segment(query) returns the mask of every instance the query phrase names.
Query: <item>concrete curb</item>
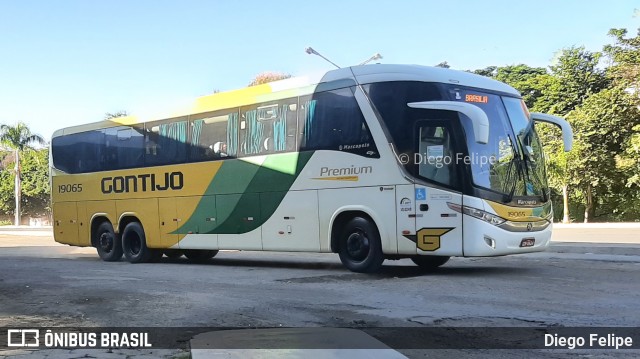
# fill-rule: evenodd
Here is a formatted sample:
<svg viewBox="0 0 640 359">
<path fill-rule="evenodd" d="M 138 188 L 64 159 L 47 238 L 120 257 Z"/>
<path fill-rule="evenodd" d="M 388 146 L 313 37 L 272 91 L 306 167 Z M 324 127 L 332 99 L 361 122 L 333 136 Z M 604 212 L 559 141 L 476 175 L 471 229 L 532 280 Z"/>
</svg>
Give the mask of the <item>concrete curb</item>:
<svg viewBox="0 0 640 359">
<path fill-rule="evenodd" d="M 567 224 L 561 223 L 554 223 L 553 225 L 554 229 L 580 229 L 603 228 L 636 228 L 640 229 L 640 222 L 636 223 L 637 222 L 623 222 L 617 223 L 610 222 L 606 223 L 571 223 Z"/>
<path fill-rule="evenodd" d="M 51 232 L 52 230 L 52 226 L 38 226 L 40 227 L 32 226 L 16 226 L 10 225 L 8 226 L 0 226 L 0 233 L 7 232 L 46 232 L 46 231 Z"/>
</svg>

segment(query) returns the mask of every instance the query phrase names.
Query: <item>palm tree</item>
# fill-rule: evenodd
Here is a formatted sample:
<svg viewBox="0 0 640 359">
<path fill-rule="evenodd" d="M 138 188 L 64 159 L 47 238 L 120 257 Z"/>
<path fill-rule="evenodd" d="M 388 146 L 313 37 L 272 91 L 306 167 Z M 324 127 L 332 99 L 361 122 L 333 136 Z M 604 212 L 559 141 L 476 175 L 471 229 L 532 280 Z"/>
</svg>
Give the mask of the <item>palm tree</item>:
<svg viewBox="0 0 640 359">
<path fill-rule="evenodd" d="M 45 141 L 43 137 L 37 134 L 32 133 L 26 124 L 19 122 L 17 125 L 13 126 L 2 124 L 0 127 L 0 142 L 4 145 L 14 150 L 15 164 L 15 220 L 15 225 L 20 225 L 20 216 L 21 212 L 20 208 L 21 200 L 21 185 L 20 162 L 20 153 L 27 149 L 33 149 L 31 145 L 35 143 L 44 145 Z"/>
</svg>

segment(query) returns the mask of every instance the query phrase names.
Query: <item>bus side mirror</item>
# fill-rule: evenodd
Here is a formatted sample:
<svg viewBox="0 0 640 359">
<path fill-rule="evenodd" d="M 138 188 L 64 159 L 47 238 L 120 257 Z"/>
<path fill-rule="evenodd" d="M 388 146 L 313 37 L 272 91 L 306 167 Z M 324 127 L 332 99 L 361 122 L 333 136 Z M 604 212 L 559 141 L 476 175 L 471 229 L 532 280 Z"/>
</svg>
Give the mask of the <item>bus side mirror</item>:
<svg viewBox="0 0 640 359">
<path fill-rule="evenodd" d="M 471 121 L 473 128 L 474 135 L 476 143 L 487 144 L 489 137 L 489 121 L 485 112 L 479 107 L 468 103 L 452 101 L 427 101 L 423 102 L 416 102 L 408 103 L 407 105 L 412 108 L 438 110 L 453 111 L 461 113 L 467 116 Z"/>
<path fill-rule="evenodd" d="M 537 122 L 544 122 L 553 124 L 561 128 L 562 132 L 563 143 L 564 151 L 566 152 L 571 151 L 573 144 L 573 132 L 571 127 L 569 123 L 564 119 L 560 117 L 550 115 L 541 113 L 530 113 L 530 119 Z"/>
</svg>

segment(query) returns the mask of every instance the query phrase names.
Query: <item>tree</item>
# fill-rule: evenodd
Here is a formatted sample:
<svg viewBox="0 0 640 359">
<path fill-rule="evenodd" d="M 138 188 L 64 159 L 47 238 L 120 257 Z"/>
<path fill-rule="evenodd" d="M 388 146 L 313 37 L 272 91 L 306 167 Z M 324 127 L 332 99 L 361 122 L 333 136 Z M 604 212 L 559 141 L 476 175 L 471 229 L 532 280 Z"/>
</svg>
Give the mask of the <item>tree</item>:
<svg viewBox="0 0 640 359">
<path fill-rule="evenodd" d="M 105 113 L 104 120 L 108 120 L 121 117 L 124 117 L 128 116 L 128 112 L 123 110 L 118 111 L 113 113 Z"/>
<path fill-rule="evenodd" d="M 450 66 L 447 61 L 444 61 L 434 66 L 437 67 L 446 68 L 450 68 Z"/>
<path fill-rule="evenodd" d="M 606 45 L 603 52 L 609 57 L 611 64 L 606 71 L 612 80 L 621 85 L 632 89 L 636 91 L 640 88 L 640 27 L 637 36 L 632 38 L 625 38 L 627 31 L 626 29 L 611 29 L 608 34 L 616 39 L 616 43 L 612 45 Z"/>
<path fill-rule="evenodd" d="M 25 150 L 32 149 L 31 145 L 35 143 L 42 145 L 46 144 L 43 137 L 37 134 L 32 133 L 28 126 L 20 122 L 14 126 L 4 124 L 0 126 L 0 142 L 14 151 L 14 168 L 15 174 L 14 185 L 15 207 L 14 213 L 15 215 L 15 225 L 20 225 L 21 212 L 20 208 L 22 191 L 21 186 L 21 175 L 20 156 Z"/>
<path fill-rule="evenodd" d="M 267 83 L 284 79 L 292 78 L 290 74 L 276 72 L 272 72 L 266 71 L 268 72 L 263 72 L 257 75 L 247 86 L 253 86 Z"/>
<path fill-rule="evenodd" d="M 36 217 L 41 217 L 50 213 L 50 196 L 49 167 L 48 159 L 49 157 L 49 149 L 45 148 L 40 150 L 30 151 L 25 151 L 21 160 L 22 168 L 21 172 L 22 176 L 22 209 L 23 213 Z"/>
<path fill-rule="evenodd" d="M 602 54 L 599 52 L 592 52 L 588 51 L 583 47 L 571 47 L 561 51 L 557 59 L 555 64 L 550 66 L 551 73 L 557 80 L 554 84 L 553 88 L 546 90 L 545 95 L 551 97 L 554 103 L 549 110 L 549 112 L 563 116 L 565 116 L 593 94 L 597 93 L 608 86 L 609 82 L 604 71 L 598 67 Z"/>
<path fill-rule="evenodd" d="M 576 141 L 579 145 L 576 149 L 577 160 L 573 162 L 571 168 L 572 174 L 581 190 L 585 206 L 584 221 L 588 222 L 596 216 L 597 206 L 602 206 L 601 215 L 627 218 L 629 213 L 638 209 L 628 206 L 619 206 L 628 198 L 633 197 L 637 189 L 630 188 L 629 184 L 632 179 L 627 177 L 623 169 L 624 165 L 621 160 L 625 153 L 630 142 L 635 142 L 636 127 L 640 126 L 640 111 L 637 106 L 634 96 L 625 91 L 623 87 L 618 86 L 605 89 L 589 97 L 569 115 L 576 134 Z"/>
<path fill-rule="evenodd" d="M 539 97 L 541 97 L 545 88 L 540 85 L 539 77 L 544 76 L 548 76 L 547 71 L 542 67 L 535 68 L 522 64 L 514 65 L 501 67 L 497 67 L 495 71 L 495 79 L 509 84 L 518 90 L 521 94 L 527 106 L 532 107 L 534 106 Z"/>
<path fill-rule="evenodd" d="M 472 71 L 471 72 L 475 74 L 492 78 L 495 78 L 497 69 L 499 67 L 495 66 L 489 66 L 483 69 L 479 69 Z"/>
</svg>

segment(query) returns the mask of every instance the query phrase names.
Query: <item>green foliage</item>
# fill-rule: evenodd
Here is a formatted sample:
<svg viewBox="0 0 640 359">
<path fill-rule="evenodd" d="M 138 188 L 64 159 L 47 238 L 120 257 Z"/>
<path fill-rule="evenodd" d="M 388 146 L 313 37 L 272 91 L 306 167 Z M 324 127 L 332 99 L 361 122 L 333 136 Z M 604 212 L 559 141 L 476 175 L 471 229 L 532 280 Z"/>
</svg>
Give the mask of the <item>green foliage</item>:
<svg viewBox="0 0 640 359">
<path fill-rule="evenodd" d="M 543 143 L 547 159 L 547 170 L 557 220 L 563 215 L 562 190 L 567 187 L 568 204 L 567 210 L 574 220 L 581 220 L 585 215 L 591 220 L 628 220 L 637 221 L 640 215 L 640 28 L 637 37 L 626 39 L 627 30 L 613 29 L 608 34 L 615 38 L 615 43 L 604 47 L 603 53 L 587 51 L 584 47 L 573 47 L 561 50 L 549 70 L 522 65 L 492 66 L 472 72 L 491 77 L 509 84 L 521 92 L 526 103 L 532 111 L 556 114 L 567 118 L 574 130 L 574 150 L 568 153 L 563 152 L 561 132 L 558 128 L 545 124 L 537 124 L 536 129 Z M 601 62 L 603 55 L 608 57 L 609 67 L 603 68 Z"/>
<path fill-rule="evenodd" d="M 539 84 L 540 80 L 538 78 L 542 76 L 546 76 L 548 72 L 543 68 L 533 68 L 523 64 L 509 66 L 497 67 L 495 75 L 496 80 L 507 83 L 519 90 L 527 106 L 533 107 L 543 92 L 545 88 Z"/>
<path fill-rule="evenodd" d="M 598 212 L 595 207 L 591 210 L 594 217 L 603 216 L 613 219 L 632 219 L 639 209 L 623 205 L 636 195 L 638 190 L 637 186 L 627 186 L 632 180 L 621 162 L 623 156 L 629 155 L 629 145 L 637 135 L 635 128 L 640 125 L 640 112 L 637 108 L 635 98 L 622 88 L 618 86 L 605 89 L 589 97 L 574 111 L 569 116 L 576 134 L 576 141 L 579 145 L 576 149 L 577 160 L 572 163 L 571 172 L 580 189 L 591 188 L 597 201 Z M 586 205 L 587 199 L 582 202 Z"/>
<path fill-rule="evenodd" d="M 48 149 L 34 151 L 25 151 L 21 159 L 22 167 L 22 201 L 23 213 L 27 214 L 33 217 L 43 216 L 50 212 L 50 193 L 49 170 L 48 161 L 49 153 Z"/>
<path fill-rule="evenodd" d="M 45 142 L 42 136 L 32 133 L 26 124 L 20 122 L 13 126 L 4 124 L 0 125 L 0 142 L 4 145 L 12 149 L 18 149 L 19 151 L 23 151 L 28 148 L 33 144 L 45 145 Z"/>
<path fill-rule="evenodd" d="M 40 150 L 27 150 L 22 153 L 21 158 L 22 193 L 21 202 L 22 211 L 23 215 L 34 217 L 44 216 L 48 214 L 50 210 L 50 192 L 48 158 L 48 149 L 42 149 Z M 14 152 L 0 152 L 0 158 L 2 158 L 2 168 L 0 168 L 0 213 L 13 213 L 15 208 L 14 183 L 15 174 L 13 169 L 14 159 Z"/>
<path fill-rule="evenodd" d="M 259 74 L 249 83 L 248 87 L 249 86 L 253 86 L 267 83 L 279 80 L 290 78 L 292 76 L 289 74 L 282 73 L 276 72 L 263 72 Z"/>
<path fill-rule="evenodd" d="M 116 118 L 124 117 L 128 116 L 128 112 L 123 110 L 118 111 L 113 113 L 105 113 L 104 120 L 108 120 Z"/>
<path fill-rule="evenodd" d="M 616 43 L 611 45 L 604 46 L 604 53 L 608 55 L 612 62 L 612 64 L 607 70 L 609 76 L 615 81 L 621 85 L 627 87 L 631 87 L 638 89 L 640 82 L 640 29 L 638 29 L 638 36 L 631 38 L 625 38 L 627 31 L 626 29 L 611 29 L 608 35 L 615 38 Z"/>
<path fill-rule="evenodd" d="M 45 203 L 41 200 L 34 198 L 34 200 L 28 195 L 23 198 L 22 169 L 26 166 L 19 161 L 22 155 L 32 149 L 32 143 L 43 145 L 45 142 L 42 136 L 32 133 L 28 126 L 20 122 L 14 126 L 4 124 L 0 125 L 0 142 L 5 146 L 14 150 L 12 153 L 13 171 L 3 175 L 3 180 L 13 179 L 14 187 L 13 199 L 15 204 L 13 210 L 15 218 L 15 224 L 20 226 L 23 205 L 26 199 L 28 209 L 33 210 L 38 207 L 38 202 L 40 207 Z M 36 180 L 31 184 L 37 184 Z M 6 202 L 3 206 L 9 206 Z M 45 165 L 45 174 L 46 172 L 46 163 Z"/>
<path fill-rule="evenodd" d="M 554 104 L 550 107 L 549 112 L 560 115 L 565 116 L 579 105 L 587 98 L 593 94 L 598 92 L 606 87 L 608 83 L 604 70 L 599 69 L 598 66 L 602 54 L 598 52 L 589 52 L 583 47 L 572 47 L 561 51 L 554 65 L 550 66 L 551 74 L 556 80 L 549 83 L 553 85 L 553 88 L 545 90 L 546 95 L 552 97 Z"/>
</svg>

